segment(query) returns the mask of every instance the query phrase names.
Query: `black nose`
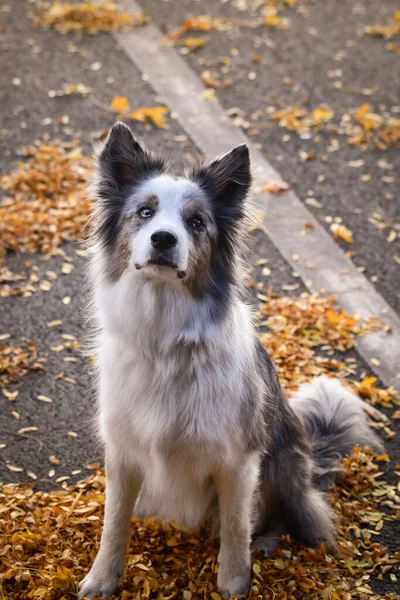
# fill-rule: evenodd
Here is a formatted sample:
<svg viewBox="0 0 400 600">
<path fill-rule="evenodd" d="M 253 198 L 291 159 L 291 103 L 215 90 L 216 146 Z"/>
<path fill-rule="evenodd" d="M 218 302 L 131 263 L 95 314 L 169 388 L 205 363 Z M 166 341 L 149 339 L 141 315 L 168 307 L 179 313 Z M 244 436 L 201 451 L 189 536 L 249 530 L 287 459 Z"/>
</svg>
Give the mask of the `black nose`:
<svg viewBox="0 0 400 600">
<path fill-rule="evenodd" d="M 169 249 L 173 247 L 177 244 L 178 240 L 176 236 L 171 233 L 167 231 L 158 231 L 153 233 L 151 237 L 151 241 L 154 248 L 161 250 L 165 250 Z"/>
</svg>

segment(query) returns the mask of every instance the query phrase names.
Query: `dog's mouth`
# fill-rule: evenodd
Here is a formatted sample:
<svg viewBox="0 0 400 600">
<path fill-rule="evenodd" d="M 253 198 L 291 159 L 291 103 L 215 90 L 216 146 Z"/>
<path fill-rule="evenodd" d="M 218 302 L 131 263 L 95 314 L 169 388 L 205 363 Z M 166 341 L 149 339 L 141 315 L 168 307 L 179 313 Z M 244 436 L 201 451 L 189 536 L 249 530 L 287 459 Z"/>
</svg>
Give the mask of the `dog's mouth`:
<svg viewBox="0 0 400 600">
<path fill-rule="evenodd" d="M 141 265 L 136 262 L 135 267 L 138 270 L 142 270 L 143 266 L 147 266 L 163 268 L 169 269 L 177 271 L 178 278 L 183 279 L 186 277 L 186 271 L 179 269 L 178 265 L 170 259 L 162 255 L 149 259 L 145 265 Z"/>
<path fill-rule="evenodd" d="M 160 257 L 153 258 L 149 260 L 147 264 L 149 265 L 163 267 L 168 267 L 172 269 L 178 269 L 178 265 L 169 259 L 163 256 L 158 256 Z"/>
</svg>

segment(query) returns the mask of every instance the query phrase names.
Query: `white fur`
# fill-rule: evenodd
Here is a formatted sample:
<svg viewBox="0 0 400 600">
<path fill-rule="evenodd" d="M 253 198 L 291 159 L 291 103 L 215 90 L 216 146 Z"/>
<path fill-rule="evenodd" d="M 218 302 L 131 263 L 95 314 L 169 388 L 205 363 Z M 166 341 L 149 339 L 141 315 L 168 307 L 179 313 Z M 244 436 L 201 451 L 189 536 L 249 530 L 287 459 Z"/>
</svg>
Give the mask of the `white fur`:
<svg viewBox="0 0 400 600">
<path fill-rule="evenodd" d="M 178 256 L 178 270 L 186 271 L 188 266 L 189 252 L 191 241 L 184 225 L 181 213 L 183 198 L 188 197 L 193 193 L 199 194 L 198 186 L 186 180 L 173 179 L 169 176 L 165 175 L 145 181 L 141 186 L 140 185 L 132 198 L 134 202 L 136 198 L 145 198 L 154 195 L 160 200 L 158 213 L 149 220 L 131 240 L 131 266 L 137 264 L 149 271 L 154 272 L 154 268 L 147 265 L 152 250 L 151 241 L 151 236 L 154 232 L 162 230 L 175 234 L 178 240 L 177 250 Z M 170 269 L 163 272 L 168 275 Z M 156 269 L 159 277 L 160 269 Z"/>
<path fill-rule="evenodd" d="M 182 291 L 169 290 L 160 296 L 152 283 L 141 282 L 133 272 L 127 271 L 116 284 L 101 291 L 99 295 L 100 314 L 104 329 L 99 348 L 100 388 L 100 402 L 99 425 L 106 447 L 111 446 L 122 462 L 138 466 L 144 474 L 144 483 L 141 497 L 142 513 L 164 516 L 192 527 L 201 521 L 211 498 L 212 491 L 206 484 L 207 475 L 212 472 L 214 463 L 231 465 L 240 460 L 243 445 L 237 425 L 240 420 L 239 412 L 243 386 L 242 368 L 253 352 L 251 322 L 248 308 L 242 304 L 232 307 L 232 317 L 218 330 L 207 322 L 206 307 L 188 295 L 182 298 Z M 195 354 L 193 363 L 188 365 L 186 373 L 182 373 L 177 386 L 176 375 L 181 367 L 178 359 L 171 355 L 171 347 L 177 341 L 198 343 L 204 341 L 204 350 Z M 175 448 L 174 428 L 183 419 L 185 424 L 185 451 L 170 461 L 166 458 Z M 157 359 L 154 358 L 154 339 L 158 348 Z M 221 431 L 232 431 L 232 436 L 221 435 Z M 203 327 L 203 319 L 208 325 Z"/>
</svg>

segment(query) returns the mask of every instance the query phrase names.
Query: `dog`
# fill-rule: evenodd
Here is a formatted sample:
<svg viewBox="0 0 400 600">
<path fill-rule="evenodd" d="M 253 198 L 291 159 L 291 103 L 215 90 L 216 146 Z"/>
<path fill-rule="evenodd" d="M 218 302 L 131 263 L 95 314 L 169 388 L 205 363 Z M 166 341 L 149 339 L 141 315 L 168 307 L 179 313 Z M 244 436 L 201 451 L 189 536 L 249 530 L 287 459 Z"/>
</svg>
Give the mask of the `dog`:
<svg viewBox="0 0 400 600">
<path fill-rule="evenodd" d="M 257 338 L 252 311 L 245 298 L 241 260 L 251 177 L 249 153 L 246 145 L 237 146 L 217 160 L 196 166 L 183 179 L 172 176 L 165 160 L 149 152 L 124 123 L 116 123 L 96 155 L 95 195 L 90 270 L 94 314 L 98 327 L 96 338 L 99 395 L 98 429 L 105 446 L 106 492 L 104 525 L 99 551 L 89 574 L 80 583 L 79 598 L 107 597 L 115 592 L 123 571 L 132 511 L 143 517 L 154 515 L 192 527 L 208 522 L 220 535 L 217 584 L 220 594 L 226 598 L 249 593 L 251 582 L 251 552 L 254 547 L 270 553 L 282 532 L 307 545 L 334 547 L 334 518 L 324 495 L 339 468 L 337 459 L 350 453 L 356 444 L 382 450 L 381 442 L 368 426 L 365 413 L 374 410 L 337 381 L 324 376 L 304 385 L 288 400 L 283 391 L 271 359 Z"/>
</svg>

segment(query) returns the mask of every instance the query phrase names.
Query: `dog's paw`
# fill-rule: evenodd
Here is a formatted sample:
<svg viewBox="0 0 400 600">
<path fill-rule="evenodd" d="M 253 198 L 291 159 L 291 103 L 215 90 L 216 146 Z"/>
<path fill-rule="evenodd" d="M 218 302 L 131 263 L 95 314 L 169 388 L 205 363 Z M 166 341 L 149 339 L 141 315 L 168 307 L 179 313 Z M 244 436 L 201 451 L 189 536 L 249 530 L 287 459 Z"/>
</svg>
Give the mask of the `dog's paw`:
<svg viewBox="0 0 400 600">
<path fill-rule="evenodd" d="M 223 598 L 229 598 L 239 596 L 245 596 L 247 597 L 250 591 L 251 581 L 251 572 L 247 569 L 245 573 L 237 574 L 229 574 L 225 573 L 220 569 L 217 580 L 218 591 Z"/>
<path fill-rule="evenodd" d="M 84 598 L 88 600 L 94 600 L 95 597 L 99 597 L 104 599 L 107 598 L 115 593 L 118 586 L 119 577 L 120 577 L 118 573 L 109 573 L 106 568 L 102 573 L 99 569 L 92 569 L 84 579 L 80 582 L 78 590 L 78 597 L 80 600 Z"/>
</svg>

